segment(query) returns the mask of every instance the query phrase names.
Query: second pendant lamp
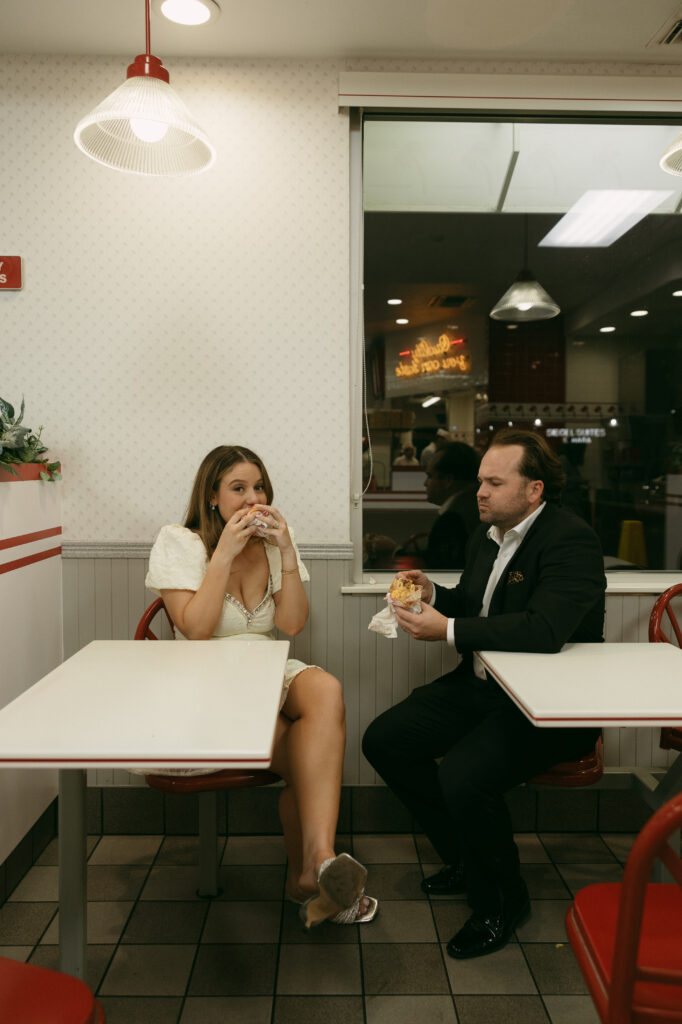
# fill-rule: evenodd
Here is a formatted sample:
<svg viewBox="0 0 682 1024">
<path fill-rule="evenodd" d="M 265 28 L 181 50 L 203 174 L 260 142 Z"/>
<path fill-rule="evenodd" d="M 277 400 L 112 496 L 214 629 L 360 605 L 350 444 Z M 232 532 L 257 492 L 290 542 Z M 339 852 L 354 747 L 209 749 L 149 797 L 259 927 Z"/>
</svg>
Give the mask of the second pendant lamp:
<svg viewBox="0 0 682 1024">
<path fill-rule="evenodd" d="M 560 313 L 560 308 L 555 301 L 539 283 L 528 268 L 528 214 L 524 219 L 524 255 L 523 268 L 513 283 L 501 297 L 490 312 L 490 317 L 497 320 L 512 322 L 528 322 L 553 318 Z"/>
<path fill-rule="evenodd" d="M 215 152 L 207 136 L 169 84 L 169 74 L 159 59 L 150 53 L 150 25 L 149 0 L 145 0 L 146 30 L 146 52 L 137 56 L 128 68 L 126 81 L 77 124 L 73 139 L 81 151 L 94 160 L 113 169 L 131 173 L 160 176 L 179 176 L 195 174 L 207 169 L 214 162 Z"/>
</svg>

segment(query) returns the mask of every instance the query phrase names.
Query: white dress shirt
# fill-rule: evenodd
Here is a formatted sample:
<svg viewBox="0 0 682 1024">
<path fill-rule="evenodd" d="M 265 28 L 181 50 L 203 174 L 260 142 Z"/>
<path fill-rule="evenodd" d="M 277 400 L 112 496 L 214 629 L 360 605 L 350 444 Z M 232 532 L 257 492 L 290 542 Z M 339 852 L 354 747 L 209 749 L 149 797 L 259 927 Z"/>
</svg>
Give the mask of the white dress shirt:
<svg viewBox="0 0 682 1024">
<path fill-rule="evenodd" d="M 514 527 L 502 534 L 498 526 L 492 525 L 487 532 L 487 537 L 495 542 L 498 546 L 499 550 L 488 579 L 479 616 L 487 617 L 493 593 L 505 569 L 518 549 L 531 526 L 544 509 L 546 503 L 542 502 L 538 508 Z M 447 621 L 447 631 L 446 638 L 448 645 L 455 646 L 455 619 L 450 617 Z M 475 674 L 481 678 L 485 678 L 485 672 L 477 657 L 473 663 Z M 434 587 L 430 604 L 435 604 L 436 592 Z"/>
</svg>

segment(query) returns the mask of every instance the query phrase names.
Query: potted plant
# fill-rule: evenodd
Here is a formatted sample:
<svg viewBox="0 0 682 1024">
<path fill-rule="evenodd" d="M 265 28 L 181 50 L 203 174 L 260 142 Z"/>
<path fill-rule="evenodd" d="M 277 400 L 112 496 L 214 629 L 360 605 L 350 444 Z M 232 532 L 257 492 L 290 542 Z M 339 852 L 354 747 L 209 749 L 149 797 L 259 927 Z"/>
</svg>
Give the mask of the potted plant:
<svg viewBox="0 0 682 1024">
<path fill-rule="evenodd" d="M 15 479 L 52 481 L 60 478 L 60 463 L 40 457 L 48 450 L 41 440 L 42 425 L 36 434 L 29 428 L 22 425 L 24 413 L 24 401 L 23 396 L 19 415 L 15 417 L 14 407 L 0 397 L 0 481 L 11 481 Z"/>
</svg>

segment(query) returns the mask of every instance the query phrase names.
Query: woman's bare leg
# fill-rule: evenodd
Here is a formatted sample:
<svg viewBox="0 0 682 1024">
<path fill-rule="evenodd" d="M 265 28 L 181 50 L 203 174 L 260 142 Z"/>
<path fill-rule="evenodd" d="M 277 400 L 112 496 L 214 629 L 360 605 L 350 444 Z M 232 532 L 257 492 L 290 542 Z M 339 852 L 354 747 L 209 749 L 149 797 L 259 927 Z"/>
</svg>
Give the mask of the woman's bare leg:
<svg viewBox="0 0 682 1024">
<path fill-rule="evenodd" d="M 334 842 L 338 817 L 345 738 L 345 713 L 340 684 L 334 677 L 320 669 L 310 668 L 301 672 L 292 682 L 282 715 L 291 722 L 287 727 L 280 722 L 276 734 L 272 765 L 273 770 L 281 774 L 287 784 L 280 798 L 280 812 L 290 865 L 287 887 L 289 894 L 300 900 L 318 891 L 317 878 L 320 866 L 325 859 L 334 856 Z"/>
</svg>

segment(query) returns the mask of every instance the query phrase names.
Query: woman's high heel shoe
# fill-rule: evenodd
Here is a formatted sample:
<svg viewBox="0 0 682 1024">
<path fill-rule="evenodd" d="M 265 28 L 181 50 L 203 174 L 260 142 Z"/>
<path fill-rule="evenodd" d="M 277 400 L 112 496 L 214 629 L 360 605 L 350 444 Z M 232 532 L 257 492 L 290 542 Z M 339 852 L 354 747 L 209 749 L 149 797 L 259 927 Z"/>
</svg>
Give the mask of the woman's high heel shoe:
<svg viewBox="0 0 682 1024">
<path fill-rule="evenodd" d="M 348 854 L 343 853 L 322 863 L 318 877 L 320 893 L 307 900 L 301 907 L 300 915 L 307 929 L 328 920 L 341 924 L 350 923 L 361 923 L 372 920 L 377 913 L 378 901 L 368 896 L 369 906 L 364 913 L 360 913 L 360 903 L 364 893 L 364 887 L 367 875 L 366 868 Z"/>
</svg>

